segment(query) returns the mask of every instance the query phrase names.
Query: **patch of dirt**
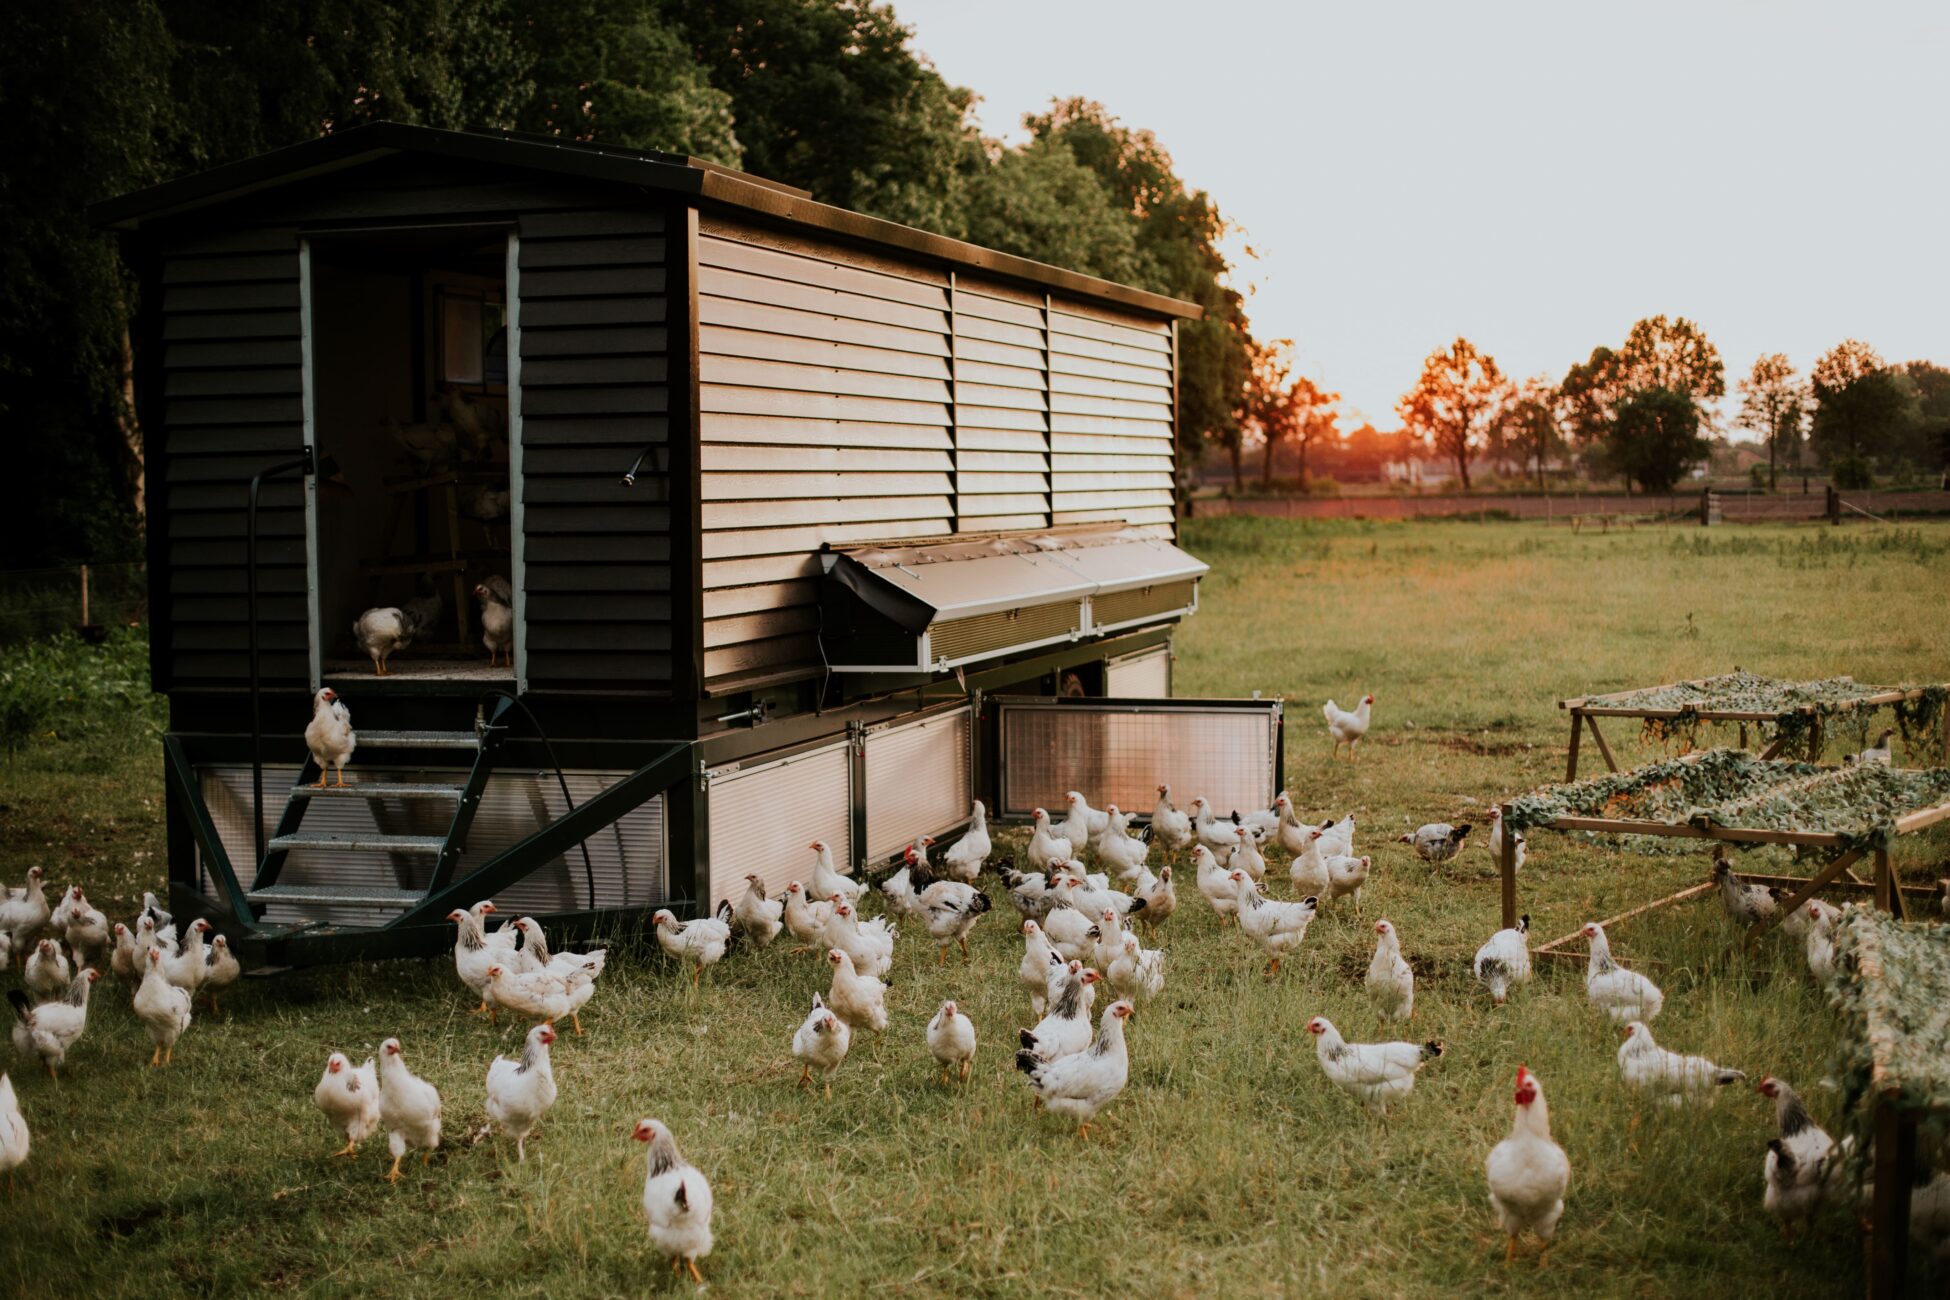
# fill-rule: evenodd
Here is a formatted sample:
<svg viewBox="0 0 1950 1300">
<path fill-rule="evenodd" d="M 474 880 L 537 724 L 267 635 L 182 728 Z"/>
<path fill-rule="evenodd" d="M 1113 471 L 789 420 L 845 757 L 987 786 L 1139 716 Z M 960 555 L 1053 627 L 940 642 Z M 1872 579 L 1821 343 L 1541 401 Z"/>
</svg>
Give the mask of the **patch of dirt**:
<svg viewBox="0 0 1950 1300">
<path fill-rule="evenodd" d="M 128 1238 L 145 1226 L 171 1216 L 173 1208 L 166 1204 L 151 1204 L 122 1213 L 104 1216 L 97 1221 L 96 1234 L 99 1239 L 106 1241 Z"/>
</svg>

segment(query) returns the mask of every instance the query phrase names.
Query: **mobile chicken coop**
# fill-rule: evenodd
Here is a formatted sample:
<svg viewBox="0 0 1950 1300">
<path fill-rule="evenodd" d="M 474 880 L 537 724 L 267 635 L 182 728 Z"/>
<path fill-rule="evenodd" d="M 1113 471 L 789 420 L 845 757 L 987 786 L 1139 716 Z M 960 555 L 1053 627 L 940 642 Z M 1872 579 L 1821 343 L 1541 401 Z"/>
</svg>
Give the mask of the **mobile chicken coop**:
<svg viewBox="0 0 1950 1300">
<path fill-rule="evenodd" d="M 1146 811 L 1161 780 L 1226 807 L 1264 806 L 1279 783 L 1281 723 L 1277 702 L 1170 700 L 1171 630 L 1195 608 L 1203 565 L 1173 545 L 1176 325 L 1197 307 L 820 204 L 803 192 L 693 159 L 552 140 L 376 123 L 100 204 L 94 220 L 122 234 L 142 287 L 135 337 L 137 410 L 145 437 L 154 684 L 171 702 L 165 747 L 171 898 L 278 965 L 430 950 L 448 942 L 447 911 L 486 896 L 573 933 L 640 919 L 657 905 L 703 912 L 757 874 L 772 888 L 806 871 L 815 837 L 858 865 L 966 824 L 973 796 L 1009 817 L 1075 788 Z M 301 734 L 322 685 L 350 707 L 360 741 L 348 787 L 316 789 Z M 351 637 L 363 609 L 417 604 L 416 638 L 380 677 Z M 497 576 L 512 588 L 513 655 L 489 667 L 474 588 Z"/>
</svg>

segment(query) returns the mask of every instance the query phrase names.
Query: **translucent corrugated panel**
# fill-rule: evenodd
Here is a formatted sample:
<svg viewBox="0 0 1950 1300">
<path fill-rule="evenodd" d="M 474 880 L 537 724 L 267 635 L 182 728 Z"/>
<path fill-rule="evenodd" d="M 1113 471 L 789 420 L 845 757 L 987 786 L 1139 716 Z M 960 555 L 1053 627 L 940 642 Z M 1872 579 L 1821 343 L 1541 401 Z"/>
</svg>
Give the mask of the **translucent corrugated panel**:
<svg viewBox="0 0 1950 1300">
<path fill-rule="evenodd" d="M 1276 793 L 1275 718 L 1278 705 L 1270 702 L 1262 708 L 1200 706 L 1194 701 L 1175 701 L 1152 706 L 1114 705 L 1072 700 L 1060 706 L 998 701 L 1003 817 L 1026 818 L 1039 805 L 1061 818 L 1066 792 L 1077 789 L 1098 809 L 1111 804 L 1146 817 L 1155 804 L 1158 784 L 1170 784 L 1179 809 L 1202 794 L 1218 812 L 1267 808 Z"/>
<path fill-rule="evenodd" d="M 494 895 L 503 912 L 540 914 L 596 908 L 655 907 L 666 901 L 668 852 L 663 798 L 660 794 L 586 840 L 589 868 L 576 848 Z M 491 775 L 455 874 L 458 879 L 568 811 L 554 772 L 502 770 Z M 302 824 L 306 832 L 444 836 L 453 810 L 452 801 L 395 797 L 314 799 Z M 279 881 L 290 884 L 368 884 L 424 890 L 434 861 L 431 854 L 298 850 L 289 855 Z M 239 879 L 249 889 L 255 875 L 250 820 L 251 772 L 248 767 L 212 766 L 198 769 L 204 798 Z M 269 907 L 265 919 L 277 922 L 317 921 L 355 925 L 381 924 L 398 914 L 395 910 L 280 904 Z M 366 770 L 358 780 L 375 789 L 398 783 L 464 783 L 468 772 L 464 768 Z M 265 765 L 263 822 L 267 839 L 283 810 L 285 794 L 299 771 L 290 765 Z M 568 771 L 563 775 L 578 806 L 629 773 L 622 771 Z M 216 895 L 207 870 L 200 871 L 203 892 Z"/>
<path fill-rule="evenodd" d="M 771 763 L 760 758 L 708 772 L 708 819 L 711 859 L 711 907 L 727 897 L 735 901 L 747 889 L 746 874 L 758 873 L 770 896 L 776 896 L 792 880 L 810 881 L 815 857 L 809 845 L 817 839 L 831 845 L 835 865 L 843 870 L 852 862 L 850 765 L 845 740 Z"/>
<path fill-rule="evenodd" d="M 1170 651 L 1168 647 L 1159 647 L 1110 662 L 1107 667 L 1105 695 L 1118 698 L 1170 698 Z"/>
<path fill-rule="evenodd" d="M 942 832 L 967 820 L 971 810 L 971 710 L 965 708 L 867 732 L 865 753 L 867 855 L 872 862 L 895 853 L 918 836 Z"/>
</svg>

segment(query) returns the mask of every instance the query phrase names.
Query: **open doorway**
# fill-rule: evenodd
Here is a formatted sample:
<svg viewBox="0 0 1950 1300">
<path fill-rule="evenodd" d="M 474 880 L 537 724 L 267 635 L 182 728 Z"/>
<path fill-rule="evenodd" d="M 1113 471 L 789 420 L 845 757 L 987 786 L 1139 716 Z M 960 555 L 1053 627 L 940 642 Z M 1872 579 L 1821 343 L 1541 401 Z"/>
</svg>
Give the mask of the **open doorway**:
<svg viewBox="0 0 1950 1300">
<path fill-rule="evenodd" d="M 509 309 L 506 270 L 509 236 L 505 227 L 463 226 L 313 236 L 310 245 L 310 333 L 314 440 L 321 458 L 330 457 L 338 470 L 317 492 L 313 549 L 318 663 L 322 680 L 397 678 L 403 683 L 513 681 L 518 632 L 513 616 L 515 467 L 510 457 Z"/>
</svg>

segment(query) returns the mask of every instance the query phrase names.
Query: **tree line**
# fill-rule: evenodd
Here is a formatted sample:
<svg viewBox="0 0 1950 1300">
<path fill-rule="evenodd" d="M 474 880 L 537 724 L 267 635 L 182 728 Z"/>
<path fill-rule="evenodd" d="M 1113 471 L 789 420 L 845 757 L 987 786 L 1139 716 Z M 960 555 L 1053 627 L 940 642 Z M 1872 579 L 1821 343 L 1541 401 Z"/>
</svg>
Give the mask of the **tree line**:
<svg viewBox="0 0 1950 1300">
<path fill-rule="evenodd" d="M 1660 315 L 1636 321 L 1619 347 L 1599 346 L 1557 380 L 1541 375 L 1519 380 L 1506 375 L 1489 352 L 1463 336 L 1427 355 L 1416 380 L 1395 406 L 1403 425 L 1392 456 L 1428 452 L 1449 461 L 1467 490 L 1473 466 L 1487 460 L 1520 466 L 1542 486 L 1548 473 L 1579 473 L 1594 480 L 1619 479 L 1648 493 L 1668 492 L 1709 457 L 1727 387 L 1722 356 L 1700 326 L 1685 318 Z M 1766 448 L 1770 489 L 1784 470 L 1823 469 L 1840 488 L 1869 487 L 1877 474 L 1950 473 L 1950 369 L 1924 360 L 1890 365 L 1868 344 L 1849 338 L 1823 354 L 1803 377 L 1783 353 L 1763 354 L 1737 383 L 1736 426 L 1754 435 Z M 1311 456 L 1338 440 L 1334 395 L 1296 372 L 1290 340 L 1270 345 L 1249 344 L 1249 373 L 1240 401 L 1240 428 L 1260 442 L 1264 481 L 1270 485 L 1277 449 L 1291 448 L 1304 487 Z M 1379 446 L 1385 436 L 1358 430 Z M 1241 451 L 1231 448 L 1236 478 Z"/>
<path fill-rule="evenodd" d="M 65 0 L 0 9 L 0 103 L 15 142 L 0 195 L 0 416 L 12 463 L 0 486 L 9 568 L 140 555 L 141 441 L 130 404 L 128 330 L 137 295 L 112 239 L 86 227 L 86 205 L 151 183 L 382 118 L 446 128 L 498 128 L 692 155 L 806 188 L 819 200 L 1199 303 L 1206 318 L 1180 326 L 1180 436 L 1192 453 L 1207 439 L 1236 439 L 1251 336 L 1219 242 L 1228 224 L 1211 196 L 1184 183 L 1160 141 L 1086 99 L 1060 99 L 1026 120 L 1029 140 L 1011 148 L 978 133 L 973 91 L 947 83 L 919 51 L 892 8 L 859 0 L 266 0 Z"/>
</svg>

